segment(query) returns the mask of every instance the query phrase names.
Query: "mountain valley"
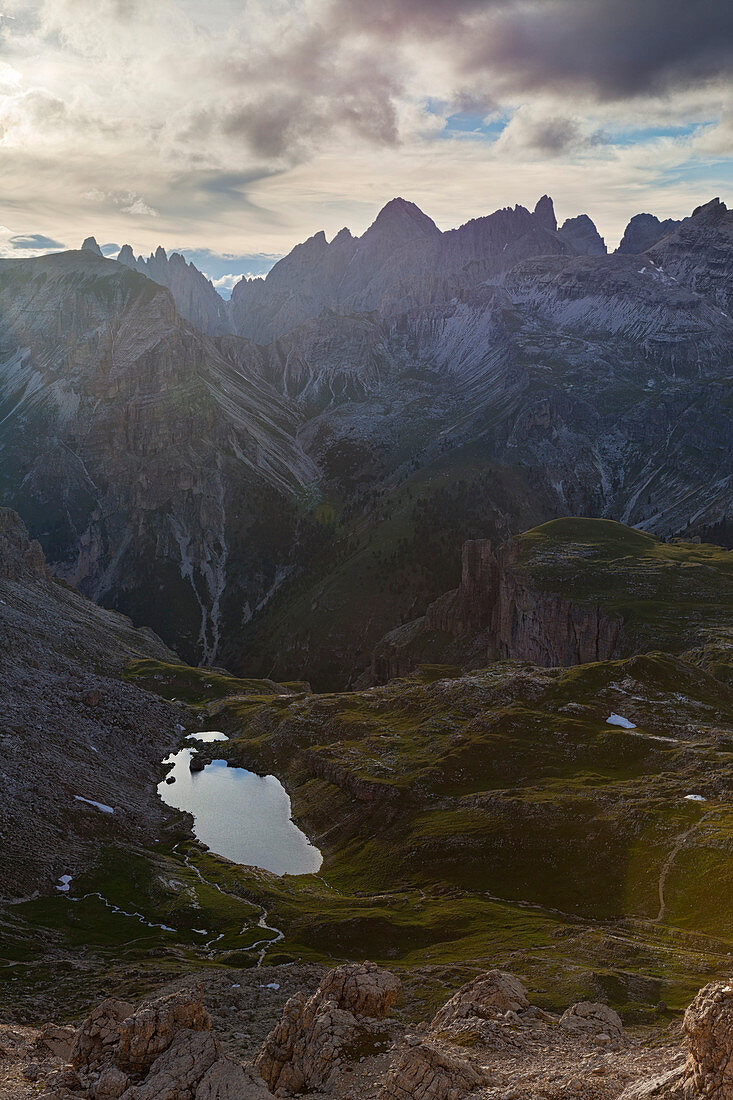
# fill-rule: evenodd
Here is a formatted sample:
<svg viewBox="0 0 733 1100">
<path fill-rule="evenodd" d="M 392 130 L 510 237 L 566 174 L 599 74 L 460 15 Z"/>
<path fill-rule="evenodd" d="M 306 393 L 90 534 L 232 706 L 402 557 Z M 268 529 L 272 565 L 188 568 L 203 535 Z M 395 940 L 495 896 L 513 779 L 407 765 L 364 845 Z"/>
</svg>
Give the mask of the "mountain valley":
<svg viewBox="0 0 733 1100">
<path fill-rule="evenodd" d="M 393 199 L 361 237 L 314 235 L 258 280 L 243 280 L 228 303 L 178 254 L 105 259 L 92 237 L 80 250 L 0 263 L 0 654 L 7 705 L 0 725 L 3 876 L 0 894 L 0 1082 L 47 1100 L 262 1097 L 282 1084 L 283 1094 L 454 1100 L 459 1097 L 581 1097 L 609 1100 L 657 1073 L 680 1084 L 680 1016 L 702 985 L 724 1004 L 732 951 L 733 593 L 731 422 L 733 215 L 716 199 L 679 222 L 637 215 L 612 255 L 585 214 L 558 225 L 547 195 L 531 211 L 515 206 L 443 233 L 414 203 Z M 295 823 L 324 859 L 315 873 L 291 875 L 236 863 L 197 839 L 194 816 L 161 801 L 157 785 L 177 782 L 168 754 L 187 749 L 190 775 L 225 766 L 282 781 Z M 77 1023 L 98 1008 L 53 1054 L 43 1022 Z M 684 1019 L 689 1051 L 707 1004 L 704 989 Z M 139 1028 L 165 1063 L 124 1053 Z M 377 998 L 369 1025 L 344 1021 Z M 214 1039 L 199 987 L 205 989 L 220 1039 Z M 530 1086 L 542 1064 L 556 1086 Z M 176 1076 L 184 1063 L 196 1072 L 184 1089 Z M 396 1023 L 383 1023 L 400 989 Z M 628 1094 L 680 1100 L 674 1091 Z M 423 1073 L 437 1091 L 415 1091 Z"/>
</svg>

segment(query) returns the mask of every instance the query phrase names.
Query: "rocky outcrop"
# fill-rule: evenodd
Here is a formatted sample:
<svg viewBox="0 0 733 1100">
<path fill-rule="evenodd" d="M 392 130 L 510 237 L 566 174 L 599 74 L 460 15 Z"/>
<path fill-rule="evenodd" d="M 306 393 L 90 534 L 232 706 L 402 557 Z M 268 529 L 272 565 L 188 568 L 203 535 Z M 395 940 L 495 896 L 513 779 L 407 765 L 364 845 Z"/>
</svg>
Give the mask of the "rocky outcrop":
<svg viewBox="0 0 733 1100">
<path fill-rule="evenodd" d="M 689 1054 L 685 1069 L 684 1100 L 733 1100 L 733 982 L 713 982 L 701 989 L 685 1013 L 684 1029 L 689 1049 Z"/>
<path fill-rule="evenodd" d="M 263 1100 L 270 1095 L 253 1069 L 228 1057 L 211 1031 L 211 1018 L 202 1004 L 201 994 L 180 991 L 142 1004 L 137 1010 L 129 1003 L 108 999 L 96 1008 L 79 1028 L 68 1068 L 48 1077 L 45 1100 L 80 1097 L 91 1100 Z"/>
<path fill-rule="evenodd" d="M 363 964 L 348 964 L 330 971 L 310 998 L 301 993 L 291 998 L 286 1004 L 281 1021 L 266 1039 L 255 1061 L 256 1068 L 272 1092 L 289 1095 L 310 1090 L 329 1091 L 349 1060 L 348 1048 L 375 1031 L 375 1022 L 383 1020 L 397 999 L 401 983 L 393 974 L 368 962 Z"/>
<path fill-rule="evenodd" d="M 0 508 L 0 578 L 8 580 L 21 581 L 49 580 L 50 576 L 40 543 L 29 538 L 27 530 L 17 513 L 8 508 Z"/>
<path fill-rule="evenodd" d="M 330 971 L 309 1001 L 315 1010 L 309 1030 L 290 1033 L 285 1054 L 274 1089 L 276 1095 L 337 1096 L 350 1100 L 372 1095 L 379 1100 L 461 1100 L 474 1095 L 526 1097 L 566 1100 L 568 1096 L 605 1100 L 732 1100 L 733 992 L 728 982 L 716 981 L 700 991 L 684 1017 L 684 1044 L 673 1029 L 635 1036 L 633 1042 L 623 1043 L 621 1021 L 607 1005 L 584 1002 L 572 1006 L 560 1019 L 530 1005 L 524 987 L 514 975 L 495 969 L 482 974 L 454 994 L 427 1026 L 393 1025 L 384 1044 L 392 1047 L 390 1064 L 372 1042 L 397 994 L 398 979 L 370 964 L 349 965 Z M 124 1002 L 107 1000 L 80 1027 L 73 1065 L 43 1050 L 42 1033 L 33 1029 L 5 1026 L 0 1035 L 0 1090 L 3 1095 L 51 1100 L 263 1100 L 272 1095 L 253 1066 L 226 1055 L 197 992 L 177 992 L 148 1001 L 136 1010 Z M 275 1064 L 262 1057 L 280 1028 L 287 1028 L 295 997 L 288 1001 L 282 1021 L 267 1039 L 258 1059 L 264 1069 Z M 483 1033 L 478 1024 L 492 1022 L 496 1031 Z M 319 1046 L 312 1045 L 319 1027 L 323 1036 Z M 123 1031 L 130 1041 L 120 1045 Z"/>
<path fill-rule="evenodd" d="M 70 1063 L 75 1068 L 93 1068 L 102 1062 L 109 1061 L 113 1056 L 119 1042 L 121 1025 L 134 1011 L 134 1006 L 130 1003 L 112 998 L 108 998 L 95 1008 L 79 1028 L 70 1057 Z"/>
<path fill-rule="evenodd" d="M 478 1019 L 495 1018 L 497 1013 L 516 1012 L 529 1008 L 530 1003 L 522 983 L 512 974 L 498 970 L 491 970 L 479 976 L 456 992 L 452 998 L 435 1014 L 430 1026 L 432 1031 L 445 1029 L 470 1018 Z"/>
<path fill-rule="evenodd" d="M 138 1075 L 146 1073 L 160 1053 L 168 1049 L 174 1037 L 181 1031 L 208 1031 L 211 1027 L 211 1018 L 202 1005 L 201 993 L 193 997 L 187 990 L 144 1004 L 136 1012 L 130 1013 L 120 1026 L 115 1061 L 120 1068 L 132 1075 Z"/>
<path fill-rule="evenodd" d="M 405 673 L 425 660 L 426 643 L 436 635 L 470 645 L 476 640 L 487 660 L 518 659 L 549 667 L 566 666 L 610 659 L 621 653 L 623 622 L 619 616 L 605 611 L 599 606 L 586 606 L 560 595 L 540 590 L 522 567 L 518 543 L 509 542 L 494 550 L 490 540 L 471 540 L 463 545 L 461 585 L 429 606 L 423 619 L 418 621 L 412 631 L 403 627 L 387 635 L 373 652 L 371 673 L 373 682 L 380 682 Z"/>
<path fill-rule="evenodd" d="M 572 247 L 575 252 L 582 255 L 606 255 L 607 249 L 605 242 L 601 236 L 592 220 L 585 213 L 565 221 L 558 231 L 558 236 Z"/>
<path fill-rule="evenodd" d="M 487 1074 L 478 1070 L 466 1057 L 446 1050 L 430 1040 L 425 1040 L 407 1049 L 390 1070 L 385 1084 L 378 1096 L 378 1100 L 462 1100 L 466 1095 L 487 1082 L 489 1078 Z"/>
<path fill-rule="evenodd" d="M 631 218 L 625 230 L 617 251 L 621 253 L 639 254 L 645 252 L 668 234 L 674 231 L 681 224 L 679 220 L 667 219 L 662 221 L 652 214 L 641 213 Z"/>
</svg>

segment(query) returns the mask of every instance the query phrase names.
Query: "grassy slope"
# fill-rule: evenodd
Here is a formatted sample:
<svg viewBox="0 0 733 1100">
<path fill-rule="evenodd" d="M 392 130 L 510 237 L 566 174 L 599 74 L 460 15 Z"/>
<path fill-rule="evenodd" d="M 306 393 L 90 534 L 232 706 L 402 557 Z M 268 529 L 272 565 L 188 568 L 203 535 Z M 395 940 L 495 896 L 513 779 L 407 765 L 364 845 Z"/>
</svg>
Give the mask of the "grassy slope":
<svg viewBox="0 0 733 1100">
<path fill-rule="evenodd" d="M 597 604 L 622 616 L 630 651 L 637 652 L 654 648 L 677 653 L 698 645 L 733 637 L 733 551 L 716 546 L 675 541 L 664 543 L 643 532 L 609 520 L 570 518 L 548 522 L 519 537 L 520 561 L 538 589 L 567 596 L 581 603 Z"/>
<path fill-rule="evenodd" d="M 524 527 L 551 513 L 525 470 L 492 467 L 490 459 L 477 448 L 462 448 L 447 453 L 425 468 L 396 475 L 382 488 L 350 501 L 338 500 L 315 511 L 325 517 L 320 550 L 304 554 L 310 563 L 305 573 L 287 581 L 261 614 L 256 616 L 245 632 L 243 645 L 239 636 L 231 639 L 221 658 L 234 669 L 280 679 L 307 678 L 317 690 L 332 690 L 352 684 L 369 664 L 373 645 L 398 623 L 422 614 L 427 605 L 460 580 L 460 544 L 469 537 L 507 537 L 506 516 L 510 514 Z"/>
<path fill-rule="evenodd" d="M 120 988 L 134 994 L 194 965 L 252 965 L 260 904 L 286 936 L 267 956 L 272 962 L 294 957 L 329 960 L 370 956 L 404 972 L 416 1012 L 484 966 L 502 964 L 525 976 L 540 1003 L 556 1007 L 584 997 L 608 999 L 635 1020 L 653 1015 L 660 1000 L 678 1010 L 711 974 L 727 972 L 733 947 L 730 790 L 733 777 L 733 688 L 679 656 L 654 653 L 568 669 L 542 669 L 509 661 L 463 677 L 439 667 L 371 691 L 312 695 L 300 688 L 146 661 L 129 667 L 126 677 L 203 710 L 208 725 L 227 728 L 233 737 L 224 749 L 231 762 L 282 776 L 292 794 L 294 814 L 326 855 L 321 875 L 287 879 L 237 867 L 194 846 L 175 830 L 151 851 L 104 851 L 98 870 L 74 887 L 78 894 L 98 890 L 120 907 L 176 929 L 169 933 L 103 908 L 97 899 L 52 898 L 29 902 L 2 916 L 13 978 L 29 987 L 62 989 L 69 1003 L 86 1003 L 105 988 L 98 975 L 103 964 Z M 524 537 L 552 585 L 572 584 L 580 598 L 629 599 L 618 580 L 624 559 L 645 582 L 631 603 L 644 609 L 638 620 L 648 636 L 653 609 L 661 605 L 661 630 L 668 630 L 668 603 L 678 586 L 669 569 L 691 578 L 729 577 L 729 560 L 713 548 L 662 546 L 640 533 L 595 523 L 590 527 L 545 525 Z M 69 952 L 69 972 L 46 973 L 30 945 L 40 939 L 62 953 L 86 942 L 86 971 Z M 612 710 L 637 723 L 631 732 L 605 723 Z M 703 584 L 692 622 L 706 603 L 714 620 L 719 611 Z M 205 928 L 222 939 L 204 942 L 196 928 Z M 704 804 L 684 799 L 690 792 L 706 797 Z M 717 672 L 730 663 L 723 647 Z M 568 551 L 567 536 L 584 549 Z"/>
<path fill-rule="evenodd" d="M 16 908 L 16 974 L 31 982 L 37 968 L 28 956 L 27 929 L 57 945 L 91 943 L 86 954 L 110 960 L 115 979 L 132 994 L 192 966 L 254 964 L 255 918 L 263 905 L 287 937 L 267 957 L 336 960 L 368 956 L 397 967 L 405 974 L 415 1012 L 483 966 L 505 964 L 524 976 L 542 1004 L 558 1007 L 580 997 L 607 997 L 632 1019 L 650 1018 L 660 1000 L 678 1009 L 710 974 L 726 972 L 733 943 L 728 916 L 733 898 L 729 851 L 733 829 L 728 797 L 733 776 L 733 693 L 725 684 L 676 658 L 652 655 L 556 671 L 508 662 L 469 676 L 436 679 L 436 671 L 365 692 L 314 696 L 304 692 L 273 694 L 267 683 L 227 681 L 203 671 L 145 663 L 129 671 L 207 710 L 209 725 L 224 725 L 235 736 L 223 749 L 232 762 L 279 773 L 290 787 L 296 816 L 325 852 L 323 873 L 289 880 L 237 867 L 173 836 L 152 852 L 104 852 L 98 870 L 75 890 L 98 890 L 119 906 L 175 928 L 174 933 L 144 928 L 134 919 L 105 911 L 97 900 L 46 899 Z M 99 990 L 98 969 L 60 979 L 83 1001 Z M 612 709 L 637 722 L 633 732 L 606 725 Z M 678 851 L 664 879 L 665 911 L 660 918 L 659 877 L 673 849 Z M 706 803 L 687 801 L 687 792 L 705 795 Z M 196 928 L 210 930 L 208 949 Z"/>
</svg>

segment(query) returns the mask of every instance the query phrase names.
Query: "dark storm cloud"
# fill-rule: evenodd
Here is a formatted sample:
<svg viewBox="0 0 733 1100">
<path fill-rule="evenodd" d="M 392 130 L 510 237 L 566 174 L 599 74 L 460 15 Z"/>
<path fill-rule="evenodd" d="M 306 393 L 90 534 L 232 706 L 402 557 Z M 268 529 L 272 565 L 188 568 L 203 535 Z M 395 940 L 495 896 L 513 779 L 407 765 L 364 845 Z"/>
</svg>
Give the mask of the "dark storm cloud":
<svg viewBox="0 0 733 1100">
<path fill-rule="evenodd" d="M 726 0 L 552 0 L 548 0 L 530 13 L 519 8 L 502 12 L 494 22 L 491 36 L 475 39 L 464 58 L 468 67 L 478 71 L 495 66 L 508 81 L 526 89 L 586 87 L 602 99 L 619 100 L 645 94 L 685 88 L 701 81 L 733 74 L 733 4 Z"/>
<path fill-rule="evenodd" d="M 521 91 L 585 88 L 603 100 L 623 100 L 639 95 L 677 90 L 718 77 L 730 78 L 733 73 L 733 4 L 728 0 L 539 0 L 531 5 L 520 0 L 370 0 L 340 0 L 334 7 L 337 22 L 387 41 L 394 36 L 442 40 L 460 72 L 493 76 L 501 87 Z"/>
</svg>

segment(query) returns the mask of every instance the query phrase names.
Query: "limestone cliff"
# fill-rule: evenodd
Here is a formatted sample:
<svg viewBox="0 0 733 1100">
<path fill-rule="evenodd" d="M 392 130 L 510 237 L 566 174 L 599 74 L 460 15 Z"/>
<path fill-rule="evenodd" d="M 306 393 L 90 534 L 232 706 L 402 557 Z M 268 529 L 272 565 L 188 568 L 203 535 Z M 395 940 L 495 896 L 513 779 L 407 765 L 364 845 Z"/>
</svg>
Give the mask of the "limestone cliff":
<svg viewBox="0 0 733 1100">
<path fill-rule="evenodd" d="M 550 667 L 565 666 L 609 659 L 616 655 L 620 644 L 622 623 L 618 616 L 608 615 L 599 607 L 583 607 L 562 596 L 538 591 L 519 563 L 516 543 L 510 542 L 492 552 L 490 540 L 472 540 L 463 546 L 461 583 L 458 589 L 437 601 L 426 610 L 426 628 L 441 630 L 455 637 L 483 630 L 488 632 L 487 658 L 491 660 L 515 658 Z"/>
<path fill-rule="evenodd" d="M 421 661 L 437 655 L 422 649 L 418 637 L 426 640 L 438 635 L 455 641 L 451 655 L 456 655 L 464 645 L 471 646 L 477 659 L 487 661 L 518 659 L 549 667 L 566 666 L 610 659 L 620 654 L 623 622 L 618 615 L 606 613 L 601 607 L 576 603 L 571 598 L 539 590 L 520 563 L 518 543 L 510 541 L 494 550 L 490 540 L 470 540 L 463 545 L 461 582 L 458 588 L 446 594 L 429 606 L 417 630 L 401 628 L 386 636 L 375 650 L 372 663 L 372 678 L 376 683 L 404 673 Z"/>
</svg>

